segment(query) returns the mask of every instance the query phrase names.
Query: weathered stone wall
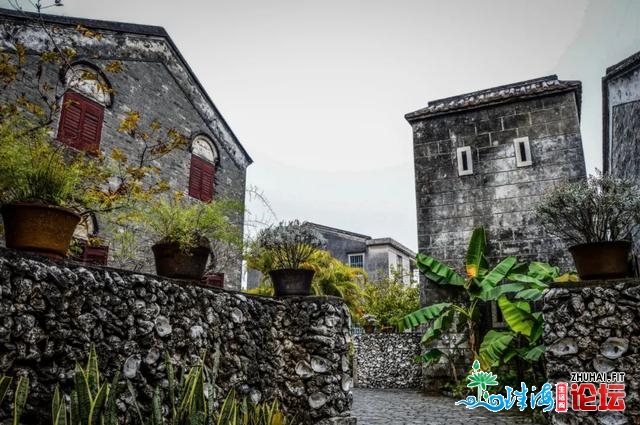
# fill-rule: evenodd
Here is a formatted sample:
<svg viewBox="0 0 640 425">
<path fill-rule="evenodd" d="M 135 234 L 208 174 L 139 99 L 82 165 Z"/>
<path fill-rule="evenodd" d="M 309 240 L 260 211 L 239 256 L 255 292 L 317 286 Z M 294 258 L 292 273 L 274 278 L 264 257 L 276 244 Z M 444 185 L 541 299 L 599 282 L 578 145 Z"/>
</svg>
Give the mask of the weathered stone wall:
<svg viewBox="0 0 640 425">
<path fill-rule="evenodd" d="M 25 375 L 30 378 L 31 389 L 28 410 L 22 422 L 36 425 L 47 422 L 53 388 L 58 383 L 65 392 L 70 392 L 75 361 L 84 362 L 91 342 L 96 345 L 102 369 L 108 379 L 118 369 L 133 382 L 142 402 L 148 402 L 153 386 L 162 385 L 166 378 L 162 354 L 169 353 L 177 365 L 189 365 L 206 349 L 208 365 L 213 365 L 219 355 L 219 364 L 215 381 L 218 400 L 232 387 L 254 399 L 268 400 L 277 397 L 290 414 L 297 415 L 297 423 L 312 424 L 338 417 L 336 424 L 351 424 L 353 420 L 348 417 L 352 399 L 350 390 L 352 383 L 348 358 L 350 314 L 341 300 L 329 297 L 275 299 L 207 288 L 109 268 L 87 268 L 71 263 L 55 263 L 45 260 L 20 256 L 3 249 L 0 253 L 0 373 L 12 376 Z M 123 416 L 131 412 L 127 394 L 122 394 L 120 407 Z"/>
<path fill-rule="evenodd" d="M 637 423 L 640 412 L 640 280 L 628 280 L 597 282 L 582 286 L 562 285 L 545 292 L 543 310 L 545 325 L 543 337 L 547 350 L 546 357 L 546 372 L 550 382 L 571 382 L 571 372 L 625 372 L 626 398 L 626 411 L 619 413 L 608 412 L 590 413 L 572 411 L 570 406 L 568 413 L 553 413 L 551 419 L 553 424 L 592 424 Z"/>
<path fill-rule="evenodd" d="M 362 388 L 421 388 L 421 364 L 416 361 L 416 357 L 420 355 L 422 350 L 420 344 L 421 334 L 409 333 L 398 334 L 388 333 L 376 333 L 374 334 L 362 334 L 353 337 L 355 350 L 354 363 L 354 381 L 356 386 Z"/>
<path fill-rule="evenodd" d="M 603 170 L 617 176 L 629 178 L 640 186 L 640 52 L 608 68 L 602 83 L 603 97 Z M 635 250 L 636 254 L 640 253 L 640 234 L 635 234 Z"/>
<path fill-rule="evenodd" d="M 559 182 L 584 178 L 585 170 L 579 124 L 579 83 L 568 84 L 548 77 L 539 81 L 521 83 L 429 103 L 429 108 L 406 115 L 413 128 L 419 252 L 426 253 L 461 269 L 469 238 L 474 228 L 484 226 L 487 231 L 491 258 L 501 258 L 515 254 L 522 260 L 539 260 L 565 266 L 572 265 L 561 242 L 546 234 L 535 218 L 534 210 L 542 195 Z M 529 138 L 533 165 L 517 168 L 513 139 L 525 136 Z M 471 146 L 473 174 L 458 176 L 456 148 Z M 546 92 L 554 84 L 565 89 L 561 92 Z M 432 294 L 422 295 L 432 303 L 437 298 Z M 482 103 L 493 96 L 501 101 Z"/>
<path fill-rule="evenodd" d="M 36 59 L 40 53 L 54 47 L 43 27 L 47 29 L 60 48 L 71 48 L 75 50 L 77 59 L 90 63 L 103 71 L 113 90 L 113 104 L 105 109 L 100 148 L 107 156 L 116 146 L 132 160 L 138 158 L 143 146 L 118 130 L 121 120 L 131 111 L 140 111 L 140 127 L 145 130 L 154 119 L 160 122 L 165 130 L 172 127 L 192 140 L 197 135 L 205 135 L 215 142 L 220 161 L 216 168 L 214 198 L 228 197 L 244 204 L 247 167 L 251 161 L 225 121 L 192 74 L 163 28 L 59 17 L 46 17 L 42 23 L 5 10 L 0 10 L 0 51 L 12 51 L 16 43 L 24 45 L 27 50 L 27 66 L 23 68 L 24 76 L 0 92 L 0 100 L 13 99 L 25 93 L 28 99 L 39 99 L 36 81 Z M 187 193 L 191 155 L 189 146 L 174 151 L 160 158 L 151 165 L 161 168 L 161 176 L 169 182 L 171 191 L 182 191 Z M 137 267 L 144 272 L 155 272 L 150 247 L 155 241 L 137 231 L 139 239 L 133 249 L 137 261 L 128 263 L 126 267 Z M 221 261 L 228 282 L 239 283 L 241 274 L 241 253 L 237 249 L 230 260 L 226 258 Z M 41 80 L 53 87 L 63 87 L 60 67 L 51 65 L 44 68 Z M 105 72 L 108 64 L 116 59 L 122 62 L 122 73 Z M 97 33 L 99 37 L 85 37 L 75 29 L 78 23 Z M 100 219 L 101 235 L 111 241 L 111 229 Z M 53 134 L 57 134 L 59 113 L 55 113 L 52 126 Z M 244 215 L 238 214 L 234 221 L 242 227 Z M 237 285 L 229 289 L 241 289 Z"/>
</svg>

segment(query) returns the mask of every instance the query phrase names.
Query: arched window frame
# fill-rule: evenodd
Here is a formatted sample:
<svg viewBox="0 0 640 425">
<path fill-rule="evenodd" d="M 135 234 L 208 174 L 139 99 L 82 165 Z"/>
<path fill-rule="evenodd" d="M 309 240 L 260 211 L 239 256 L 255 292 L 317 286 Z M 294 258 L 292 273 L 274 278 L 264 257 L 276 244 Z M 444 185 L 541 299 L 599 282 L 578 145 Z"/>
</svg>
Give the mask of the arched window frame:
<svg viewBox="0 0 640 425">
<path fill-rule="evenodd" d="M 113 100 L 113 91 L 109 82 L 104 74 L 95 66 L 86 62 L 77 62 L 64 69 L 61 74 L 61 78 L 66 88 L 62 101 L 58 132 L 58 140 L 76 149 L 95 154 L 99 151 L 105 107 L 111 107 Z"/>
<path fill-rule="evenodd" d="M 208 137 L 204 135 L 198 135 L 193 140 L 190 147 L 191 154 L 189 180 L 189 195 L 204 202 L 209 202 L 214 199 L 215 181 L 215 174 L 219 159 L 218 151 L 213 141 Z"/>
</svg>

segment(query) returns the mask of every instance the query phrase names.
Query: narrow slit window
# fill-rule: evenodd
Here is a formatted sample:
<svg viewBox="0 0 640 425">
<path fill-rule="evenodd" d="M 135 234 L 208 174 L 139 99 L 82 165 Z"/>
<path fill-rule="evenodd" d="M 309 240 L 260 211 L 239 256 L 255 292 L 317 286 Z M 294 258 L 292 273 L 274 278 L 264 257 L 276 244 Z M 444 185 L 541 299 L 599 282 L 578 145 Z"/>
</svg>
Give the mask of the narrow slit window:
<svg viewBox="0 0 640 425">
<path fill-rule="evenodd" d="M 516 156 L 516 166 L 519 167 L 531 166 L 532 162 L 531 151 L 529 139 L 528 137 L 523 137 L 514 139 L 514 145 Z"/>
<path fill-rule="evenodd" d="M 460 176 L 473 174 L 473 165 L 471 153 L 471 147 L 466 145 L 465 147 L 457 148 L 457 155 L 458 175 Z"/>
</svg>

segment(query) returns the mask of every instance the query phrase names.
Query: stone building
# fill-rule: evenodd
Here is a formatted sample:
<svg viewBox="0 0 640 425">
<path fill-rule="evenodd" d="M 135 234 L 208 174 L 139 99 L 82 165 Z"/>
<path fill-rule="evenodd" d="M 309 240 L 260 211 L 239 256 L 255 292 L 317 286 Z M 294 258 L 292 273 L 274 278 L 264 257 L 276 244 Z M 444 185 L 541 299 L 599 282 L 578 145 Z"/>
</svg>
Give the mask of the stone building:
<svg viewBox="0 0 640 425">
<path fill-rule="evenodd" d="M 603 104 L 603 171 L 618 176 L 632 179 L 636 184 L 640 185 L 640 51 L 618 63 L 608 68 L 602 80 Z M 640 235 L 634 235 L 636 254 L 640 246 Z"/>
<path fill-rule="evenodd" d="M 330 252 L 333 257 L 352 267 L 363 268 L 370 280 L 378 280 L 387 277 L 392 277 L 397 273 L 401 275 L 403 283 L 410 284 L 414 278 L 416 269 L 415 262 L 415 253 L 392 238 L 377 238 L 310 222 L 303 223 L 317 230 L 327 241 L 326 250 Z M 256 270 L 247 269 L 247 288 L 256 288 L 262 279 L 262 274 Z"/>
<path fill-rule="evenodd" d="M 461 268 L 471 232 L 475 227 L 484 226 L 487 231 L 490 257 L 494 259 L 514 255 L 523 260 L 541 260 L 568 267 L 571 263 L 561 242 L 547 235 L 535 218 L 534 210 L 542 195 L 557 183 L 585 178 L 585 168 L 580 131 L 581 82 L 575 81 L 560 81 L 555 75 L 428 102 L 427 107 L 405 115 L 413 130 L 419 251 Z M 427 285 L 423 285 L 423 301 L 433 302 L 440 296 Z"/>
<path fill-rule="evenodd" d="M 370 280 L 377 280 L 392 276 L 396 273 L 400 274 L 405 285 L 410 283 L 415 269 L 415 260 L 416 254 L 408 248 L 390 237 L 380 238 L 373 238 L 369 236 L 314 223 L 306 222 L 305 224 L 320 232 L 327 241 L 327 250 L 336 258 L 352 267 L 363 268 Z"/>
<path fill-rule="evenodd" d="M 47 67 L 40 79 L 55 87 L 62 87 L 63 96 L 59 99 L 61 110 L 53 118 L 52 129 L 57 139 L 76 149 L 90 152 L 101 151 L 108 155 L 116 147 L 133 158 L 140 146 L 132 139 L 117 130 L 122 119 L 131 111 L 139 111 L 141 127 L 147 127 L 155 120 L 167 129 L 173 129 L 188 138 L 188 147 L 175 150 L 152 163 L 161 169 L 161 174 L 169 183 L 172 191 L 182 191 L 195 200 L 204 201 L 225 197 L 244 203 L 246 168 L 253 162 L 165 30 L 160 27 L 44 15 L 38 15 L 0 9 L 0 51 L 13 52 L 17 43 L 25 46 L 27 55 L 25 71 L 28 78 L 36 78 L 35 62 L 41 53 L 56 46 L 74 49 L 75 55 L 71 63 L 59 68 Z M 222 271 L 226 273 L 228 286 L 240 288 L 241 252 L 235 252 Z M 14 84 L 0 93 L 0 99 L 13 99 L 21 94 L 36 95 L 32 86 Z M 137 247 L 146 271 L 152 271 L 153 261 L 149 261 L 151 241 L 146 240 Z M 121 72 L 108 72 L 108 66 L 118 60 L 122 67 Z M 79 79 L 74 76 L 88 73 L 94 76 L 94 80 Z M 243 225 L 241 214 L 234 218 L 239 227 Z M 100 233 L 109 239 L 108 231 L 104 226 Z"/>
</svg>

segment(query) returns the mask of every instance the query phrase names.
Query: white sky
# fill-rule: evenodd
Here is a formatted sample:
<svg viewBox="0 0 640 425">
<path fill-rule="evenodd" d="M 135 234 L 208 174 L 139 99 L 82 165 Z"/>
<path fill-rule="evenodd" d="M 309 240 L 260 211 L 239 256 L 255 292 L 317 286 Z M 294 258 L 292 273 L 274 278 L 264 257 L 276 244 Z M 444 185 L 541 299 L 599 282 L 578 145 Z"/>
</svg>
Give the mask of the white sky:
<svg viewBox="0 0 640 425">
<path fill-rule="evenodd" d="M 255 163 L 248 168 L 248 183 L 261 188 L 280 219 L 298 218 L 378 237 L 392 237 L 415 250 L 417 241 L 411 128 L 402 115 L 426 106 L 426 101 L 556 73 L 560 79 L 580 79 L 583 83 L 582 132 L 588 171 L 601 166 L 601 79 L 607 67 L 640 50 L 640 0 L 447 0 L 274 0 L 154 0 L 64 0 L 65 7 L 47 9 L 46 13 L 164 26 Z M 0 6 L 8 7 L 7 0 L 0 0 Z"/>
</svg>

